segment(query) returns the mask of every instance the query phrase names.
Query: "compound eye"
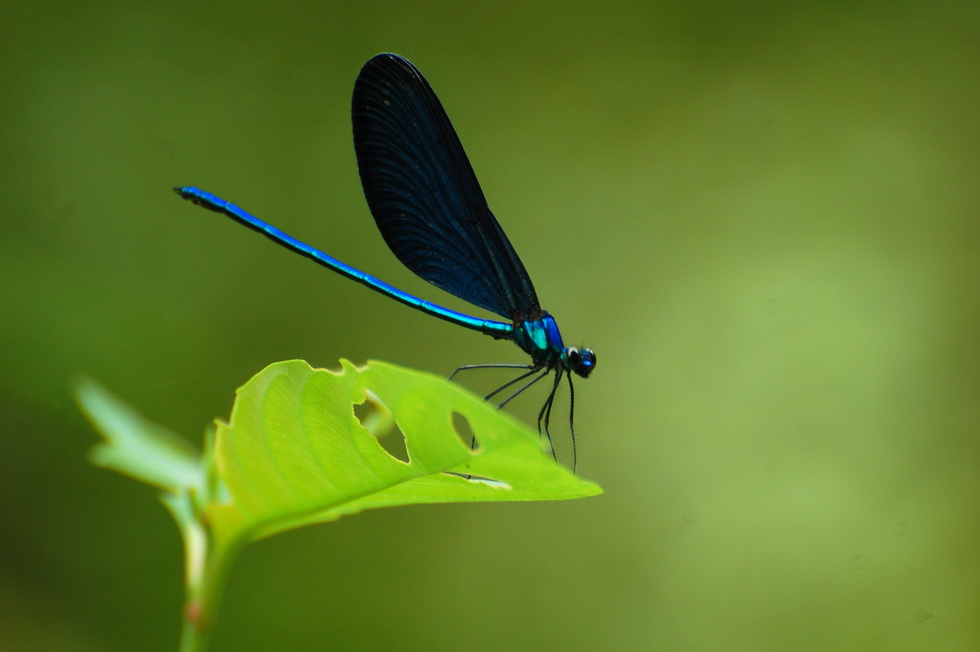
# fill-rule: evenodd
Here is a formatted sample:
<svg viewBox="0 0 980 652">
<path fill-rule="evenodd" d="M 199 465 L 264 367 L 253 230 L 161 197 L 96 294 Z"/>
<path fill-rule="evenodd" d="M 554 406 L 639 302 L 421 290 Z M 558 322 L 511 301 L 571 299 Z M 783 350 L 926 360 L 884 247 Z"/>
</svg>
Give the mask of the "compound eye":
<svg viewBox="0 0 980 652">
<path fill-rule="evenodd" d="M 588 377 L 596 365 L 596 357 L 594 353 L 591 349 L 579 349 L 576 347 L 569 347 L 567 351 L 568 368 L 575 373 L 584 378 Z"/>
</svg>

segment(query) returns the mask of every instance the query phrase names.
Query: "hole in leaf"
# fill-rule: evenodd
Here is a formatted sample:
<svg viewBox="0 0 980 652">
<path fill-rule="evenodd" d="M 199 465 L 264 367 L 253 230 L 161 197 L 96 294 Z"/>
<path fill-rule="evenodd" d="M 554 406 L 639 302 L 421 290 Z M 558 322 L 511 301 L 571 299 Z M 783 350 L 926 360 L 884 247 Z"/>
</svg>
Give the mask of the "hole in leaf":
<svg viewBox="0 0 980 652">
<path fill-rule="evenodd" d="M 452 414 L 452 427 L 457 436 L 466 448 L 470 449 L 474 453 L 479 452 L 480 446 L 475 436 L 475 434 L 467 418 L 460 413 L 454 411 Z"/>
<path fill-rule="evenodd" d="M 404 435 L 398 427 L 387 407 L 372 395 L 368 394 L 364 402 L 353 405 L 354 415 L 365 429 L 375 437 L 380 445 L 390 456 L 403 463 L 410 463 L 410 458 L 406 448 Z"/>
<path fill-rule="evenodd" d="M 363 427 L 376 437 L 380 438 L 395 426 L 392 413 L 378 397 L 368 390 L 363 401 L 354 404 L 354 414 Z"/>
<path fill-rule="evenodd" d="M 460 478 L 474 484 L 482 484 L 497 488 L 509 490 L 513 488 L 507 483 L 487 477 L 461 473 L 452 471 L 447 471 L 443 474 Z"/>
</svg>

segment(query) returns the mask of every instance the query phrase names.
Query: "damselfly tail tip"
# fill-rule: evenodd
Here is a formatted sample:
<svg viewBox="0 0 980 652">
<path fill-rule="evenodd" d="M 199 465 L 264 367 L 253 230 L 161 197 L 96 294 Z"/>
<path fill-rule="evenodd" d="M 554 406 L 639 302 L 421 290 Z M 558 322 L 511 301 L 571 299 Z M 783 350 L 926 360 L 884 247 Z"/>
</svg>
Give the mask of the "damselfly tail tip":
<svg viewBox="0 0 980 652">
<path fill-rule="evenodd" d="M 183 199 L 187 200 L 194 204 L 213 211 L 221 213 L 225 213 L 225 206 L 221 205 L 225 203 L 211 195 L 191 186 L 173 187 L 174 192 Z"/>
</svg>

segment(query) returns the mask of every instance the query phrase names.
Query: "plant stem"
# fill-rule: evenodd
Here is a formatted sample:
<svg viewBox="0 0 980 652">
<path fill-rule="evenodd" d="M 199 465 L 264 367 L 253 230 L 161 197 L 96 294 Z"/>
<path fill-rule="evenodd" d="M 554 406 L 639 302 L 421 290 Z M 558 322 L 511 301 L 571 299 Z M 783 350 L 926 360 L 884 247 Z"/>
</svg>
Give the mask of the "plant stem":
<svg viewBox="0 0 980 652">
<path fill-rule="evenodd" d="M 231 568 L 243 545 L 240 539 L 235 542 L 227 542 L 222 545 L 217 545 L 208 550 L 197 548 L 190 550 L 191 546 L 187 546 L 187 583 L 180 648 L 180 652 L 207 652 L 217 617 L 218 607 L 224 591 Z"/>
</svg>

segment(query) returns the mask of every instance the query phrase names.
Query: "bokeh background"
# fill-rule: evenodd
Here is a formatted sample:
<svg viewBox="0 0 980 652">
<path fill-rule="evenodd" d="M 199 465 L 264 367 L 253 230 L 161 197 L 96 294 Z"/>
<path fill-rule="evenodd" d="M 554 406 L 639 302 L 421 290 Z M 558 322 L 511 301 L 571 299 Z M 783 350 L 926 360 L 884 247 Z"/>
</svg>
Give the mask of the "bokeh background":
<svg viewBox="0 0 980 652">
<path fill-rule="evenodd" d="M 0 10 L 0 591 L 0 647 L 6 650 L 172 650 L 178 643 L 182 553 L 176 530 L 151 490 L 86 463 L 95 436 L 69 399 L 67 384 L 78 372 L 93 376 L 153 419 L 198 443 L 212 418 L 228 415 L 235 387 L 272 361 L 301 357 L 318 366 L 375 358 L 446 374 L 462 363 L 521 360 L 518 349 L 415 313 L 282 250 L 229 220 L 179 201 L 170 186 L 191 183 L 221 195 L 340 258 L 415 293 L 466 308 L 404 270 L 378 235 L 361 194 L 351 142 L 348 98 L 360 65 L 378 51 L 400 52 L 420 66 L 448 109 L 492 205 L 570 343 L 595 346 L 600 365 L 577 389 L 581 473 L 606 488 L 601 497 L 562 503 L 438 506 L 382 510 L 282 535 L 250 547 L 234 570 L 214 642 L 215 650 L 558 650 L 980 650 L 980 263 L 980 6 L 975 2 L 724 3 L 720 2 L 363 2 L 5 3 Z"/>
</svg>

